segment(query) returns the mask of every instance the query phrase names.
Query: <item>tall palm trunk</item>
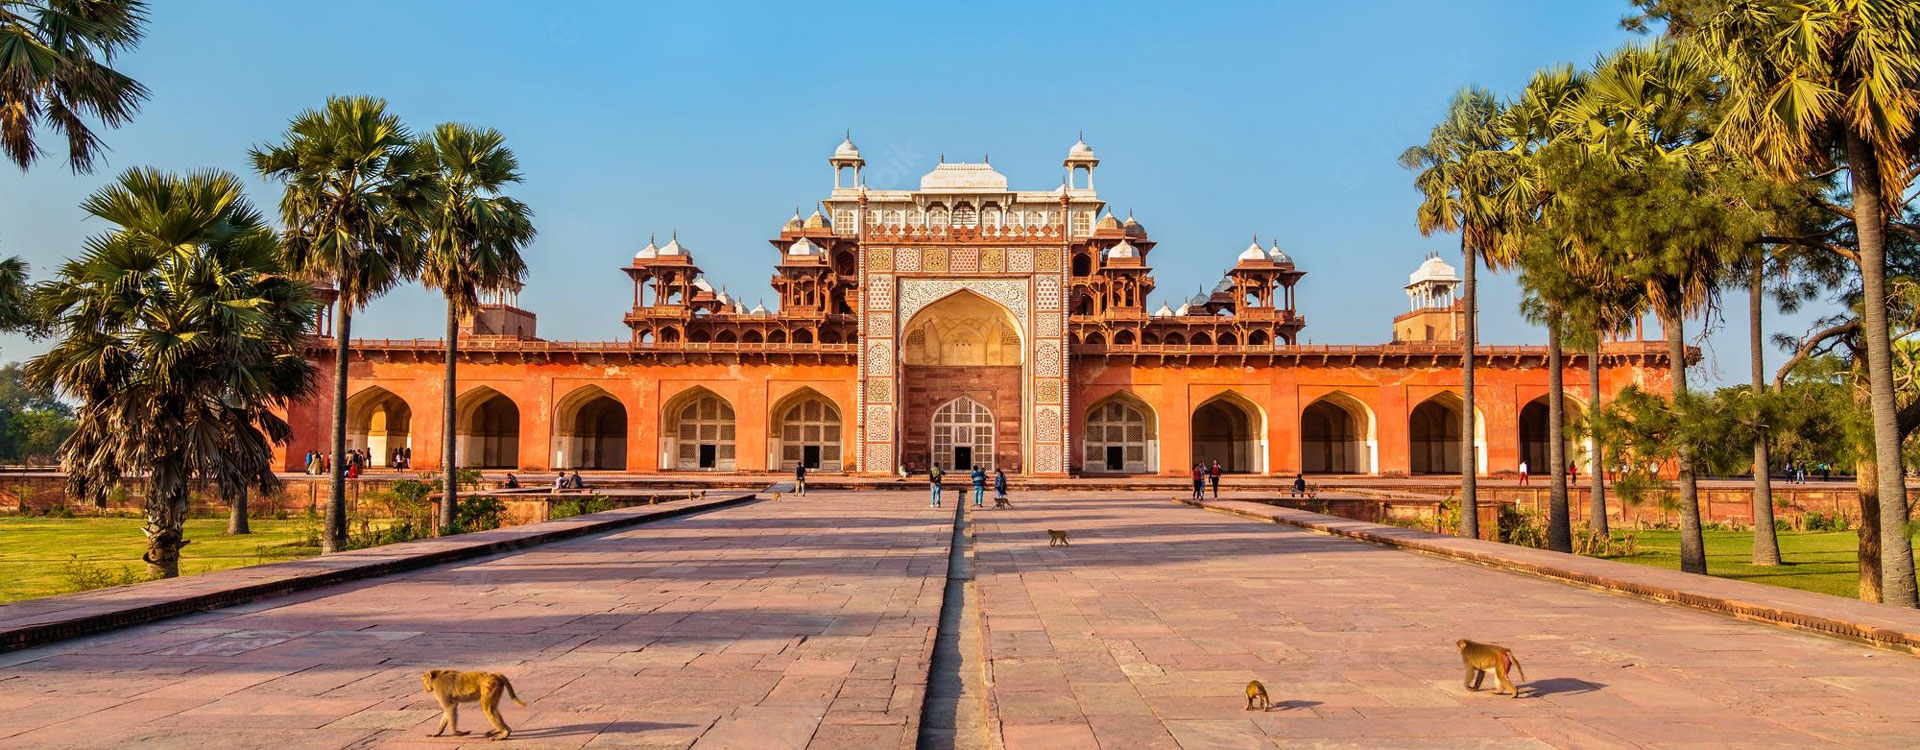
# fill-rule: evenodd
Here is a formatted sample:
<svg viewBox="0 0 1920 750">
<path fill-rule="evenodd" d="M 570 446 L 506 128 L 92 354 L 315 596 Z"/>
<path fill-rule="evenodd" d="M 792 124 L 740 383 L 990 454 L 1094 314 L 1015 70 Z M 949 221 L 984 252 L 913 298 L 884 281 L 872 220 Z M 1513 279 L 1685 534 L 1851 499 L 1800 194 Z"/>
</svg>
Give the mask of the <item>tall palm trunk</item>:
<svg viewBox="0 0 1920 750">
<path fill-rule="evenodd" d="M 1571 552 L 1572 548 L 1564 428 L 1565 406 L 1563 359 L 1560 325 L 1557 314 L 1548 323 L 1549 422 L 1550 500 L 1548 530 L 1548 547 L 1554 551 Z"/>
<path fill-rule="evenodd" d="M 458 494 L 456 409 L 457 387 L 457 337 L 459 320 L 451 297 L 447 304 L 443 402 L 442 440 L 443 444 L 442 466 L 444 478 L 443 499 L 439 507 L 439 529 L 442 534 L 451 532 L 456 516 L 456 506 Z"/>
<path fill-rule="evenodd" d="M 322 536 L 322 553 L 330 553 L 344 550 L 347 530 L 347 519 L 345 474 L 347 435 L 348 361 L 352 309 L 348 303 L 348 296 L 343 289 L 337 303 L 336 354 L 334 385 L 332 445 L 330 457 L 330 493 L 325 515 L 325 531 Z"/>
<path fill-rule="evenodd" d="M 1685 572 L 1705 574 L 1707 570 L 1697 489 L 1691 448 L 1682 441 L 1677 452 L 1681 538 L 1681 569 Z M 1660 313 L 1667 342 L 1672 399 L 1676 407 L 1687 394 L 1686 374 L 1687 366 L 1683 316 L 1678 310 L 1677 302 L 1672 302 Z M 1679 300 L 1679 294 L 1677 289 L 1669 289 L 1668 300 Z"/>
<path fill-rule="evenodd" d="M 1885 246 L 1885 219 L 1881 197 L 1882 181 L 1879 163 L 1872 146 L 1861 139 L 1851 127 L 1846 129 L 1846 144 L 1851 180 L 1863 291 L 1863 311 L 1867 356 L 1870 407 L 1878 473 L 1879 506 L 1877 519 L 1863 519 L 1863 525 L 1877 523 L 1881 542 L 1880 550 L 1883 602 L 1910 609 L 1920 605 L 1920 591 L 1916 590 L 1913 550 L 1907 539 L 1908 507 L 1896 410 L 1887 310 Z"/>
<path fill-rule="evenodd" d="M 1858 589 L 1860 601 L 1879 602 L 1883 601 L 1879 528 L 1876 523 L 1880 508 L 1877 465 L 1872 458 L 1861 458 L 1855 462 L 1856 486 L 1861 518 L 1857 535 Z"/>
<path fill-rule="evenodd" d="M 1600 437 L 1595 429 L 1591 437 L 1589 489 L 1590 527 L 1594 533 L 1605 536 L 1610 534 L 1606 503 L 1603 448 Z M 1600 370 L 1602 353 L 1601 348 L 1601 338 L 1596 331 L 1595 342 L 1588 361 L 1588 371 L 1590 394 L 1590 417 L 1597 417 L 1601 412 L 1602 406 Z"/>
<path fill-rule="evenodd" d="M 1463 349 L 1462 374 L 1463 402 L 1461 448 L 1461 536 L 1479 538 L 1479 512 L 1477 500 L 1477 461 L 1475 440 L 1475 413 L 1474 380 L 1477 315 L 1476 283 L 1477 253 L 1467 243 L 1466 236 L 1470 233 L 1462 229 L 1462 241 L 1465 269 L 1462 281 L 1463 327 L 1461 334 Z"/>
<path fill-rule="evenodd" d="M 230 515 L 226 533 L 230 535 L 244 535 L 251 534 L 248 513 L 249 487 L 243 483 L 231 502 Z"/>
<path fill-rule="evenodd" d="M 150 578 L 170 578 L 179 576 L 179 562 L 181 550 L 188 542 L 184 538 L 184 528 L 189 511 L 190 497 L 185 478 L 184 456 L 176 456 L 156 462 L 151 473 L 146 500 L 146 523 L 143 529 L 148 539 L 148 549 L 143 557 Z"/>
<path fill-rule="evenodd" d="M 1765 426 L 1756 425 L 1753 449 L 1753 496 L 1754 538 L 1752 552 L 1752 564 L 1760 566 L 1778 566 L 1781 561 L 1774 521 L 1770 482 L 1770 466 Z M 1753 390 L 1756 402 L 1765 395 L 1764 347 L 1762 320 L 1764 298 L 1762 262 L 1756 262 L 1750 270 L 1749 280 L 1751 367 Z"/>
</svg>

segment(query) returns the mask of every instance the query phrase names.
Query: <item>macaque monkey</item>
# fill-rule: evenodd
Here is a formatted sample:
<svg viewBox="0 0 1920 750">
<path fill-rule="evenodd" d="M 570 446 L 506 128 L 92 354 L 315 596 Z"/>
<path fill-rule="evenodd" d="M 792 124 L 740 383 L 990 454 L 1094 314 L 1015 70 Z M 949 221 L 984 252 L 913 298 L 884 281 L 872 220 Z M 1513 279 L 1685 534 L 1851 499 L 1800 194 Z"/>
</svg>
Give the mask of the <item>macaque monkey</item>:
<svg viewBox="0 0 1920 750">
<path fill-rule="evenodd" d="M 1247 703 L 1247 711 L 1258 710 L 1265 711 L 1270 709 L 1272 705 L 1268 692 L 1264 685 L 1258 679 L 1248 682 L 1246 689 Z"/>
<path fill-rule="evenodd" d="M 771 500 L 777 501 L 782 497 L 782 493 L 778 492 L 774 492 L 772 495 Z"/>
<path fill-rule="evenodd" d="M 1508 648 L 1462 639 L 1456 643 L 1466 667 L 1465 687 L 1473 692 L 1478 690 L 1486 672 L 1494 672 L 1500 686 L 1494 694 L 1510 693 L 1513 698 L 1521 697 L 1518 688 L 1509 678 L 1509 668 L 1519 672 L 1521 679 L 1525 681 L 1524 670 Z"/>
<path fill-rule="evenodd" d="M 470 734 L 457 728 L 459 703 L 478 702 L 483 713 L 494 729 L 486 734 L 492 740 L 506 740 L 512 732 L 497 709 L 502 694 L 519 706 L 526 706 L 516 695 L 507 677 L 499 673 L 447 670 L 429 670 L 420 676 L 425 691 L 432 695 L 443 709 L 443 716 L 437 730 L 432 736 L 442 736 L 449 731 L 456 736 Z"/>
<path fill-rule="evenodd" d="M 1057 530 L 1049 529 L 1045 531 L 1049 537 L 1049 546 L 1071 546 L 1068 537 L 1068 532 L 1064 530 Z"/>
</svg>

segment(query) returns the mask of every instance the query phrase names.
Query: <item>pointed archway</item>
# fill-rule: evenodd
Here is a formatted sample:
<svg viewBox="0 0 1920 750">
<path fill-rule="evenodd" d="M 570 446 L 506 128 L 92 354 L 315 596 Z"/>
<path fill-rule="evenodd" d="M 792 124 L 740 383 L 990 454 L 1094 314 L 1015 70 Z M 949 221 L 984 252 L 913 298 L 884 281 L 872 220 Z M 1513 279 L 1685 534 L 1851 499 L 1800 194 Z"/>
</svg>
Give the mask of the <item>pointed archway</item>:
<svg viewBox="0 0 1920 750">
<path fill-rule="evenodd" d="M 411 410 L 409 404 L 395 393 L 378 386 L 371 386 L 348 398 L 348 450 L 367 450 L 372 467 L 388 467 L 395 465 L 395 452 L 411 449 Z"/>
<path fill-rule="evenodd" d="M 1321 397 L 1310 404 L 1301 412 L 1300 431 L 1302 470 L 1307 473 L 1359 474 L 1375 474 L 1377 446 L 1373 412 L 1362 401 L 1348 393 L 1337 391 Z"/>
<path fill-rule="evenodd" d="M 495 389 L 479 385 L 456 400 L 456 457 L 458 466 L 472 468 L 518 468 L 519 462 L 520 410 L 511 399 Z"/>
<path fill-rule="evenodd" d="M 553 443 L 555 469 L 623 470 L 627 468 L 628 420 L 626 407 L 606 390 L 596 385 L 587 385 L 576 389 L 561 399 L 555 406 Z"/>
<path fill-rule="evenodd" d="M 1195 463 L 1210 464 L 1218 460 L 1224 473 L 1262 473 L 1264 469 L 1263 452 L 1265 425 L 1264 416 L 1258 406 L 1236 392 L 1228 391 L 1210 399 L 1194 410 L 1191 417 L 1192 453 Z"/>
<path fill-rule="evenodd" d="M 1158 470 L 1157 418 L 1151 406 L 1136 396 L 1125 392 L 1114 394 L 1097 402 L 1088 409 L 1082 438 L 1083 450 L 1081 470 L 1088 473 L 1152 473 Z"/>
<path fill-rule="evenodd" d="M 830 399 L 811 388 L 802 388 L 781 399 L 770 412 L 774 417 L 771 423 L 769 452 L 777 459 L 772 463 L 782 470 L 790 471 L 803 464 L 811 470 L 838 472 L 844 469 L 842 438 L 843 426 L 840 409 Z"/>
<path fill-rule="evenodd" d="M 663 455 L 662 465 L 680 471 L 733 471 L 736 467 L 736 428 L 735 411 L 728 401 L 704 387 L 694 387 L 675 396 L 663 407 L 663 426 L 661 432 Z"/>
</svg>

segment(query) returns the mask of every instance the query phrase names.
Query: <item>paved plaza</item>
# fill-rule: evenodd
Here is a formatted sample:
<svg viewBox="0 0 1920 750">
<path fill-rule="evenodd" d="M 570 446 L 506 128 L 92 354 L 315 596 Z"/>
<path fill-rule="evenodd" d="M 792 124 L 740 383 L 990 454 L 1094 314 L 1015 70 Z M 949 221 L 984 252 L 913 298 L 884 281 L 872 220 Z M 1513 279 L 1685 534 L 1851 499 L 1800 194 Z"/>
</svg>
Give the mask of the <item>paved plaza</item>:
<svg viewBox="0 0 1920 750">
<path fill-rule="evenodd" d="M 974 587 L 966 605 L 983 632 L 963 645 L 984 652 L 987 675 L 958 700 L 986 702 L 989 726 L 955 735 L 1014 750 L 1314 747 L 1501 748 L 1920 747 L 1920 659 L 1846 642 L 1172 504 L 1163 495 L 1016 494 L 1014 509 L 972 512 Z M 928 510 L 921 492 L 855 491 L 760 502 L 498 556 L 309 592 L 0 657 L 0 748 L 666 748 L 893 748 L 913 745 L 946 587 L 953 512 Z M 529 706 L 503 708 L 517 733 L 505 746 L 485 743 L 477 710 L 461 714 L 470 738 L 428 738 L 438 712 L 419 689 L 418 672 L 433 666 L 505 671 Z M 1464 636 L 1513 646 L 1525 667 L 1529 697 L 1519 700 L 1465 692 L 1453 641 Z M 1269 712 L 1244 711 L 1243 686 L 1259 678 L 1279 705 Z M 1072 547 L 1048 548 L 1045 529 L 1069 530 Z"/>
</svg>

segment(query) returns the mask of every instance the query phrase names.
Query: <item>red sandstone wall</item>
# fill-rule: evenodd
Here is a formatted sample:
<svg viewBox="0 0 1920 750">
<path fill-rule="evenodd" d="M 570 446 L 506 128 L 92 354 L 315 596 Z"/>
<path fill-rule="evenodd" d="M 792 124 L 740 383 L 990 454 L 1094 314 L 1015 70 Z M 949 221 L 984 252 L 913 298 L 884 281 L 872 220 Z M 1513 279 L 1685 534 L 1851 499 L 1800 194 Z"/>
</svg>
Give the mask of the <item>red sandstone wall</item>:
<svg viewBox="0 0 1920 750">
<path fill-rule="evenodd" d="M 903 417 L 904 448 L 899 453 L 909 469 L 918 471 L 930 466 L 931 422 L 934 409 L 959 396 L 970 397 L 984 405 L 993 413 L 995 424 L 995 466 L 1010 473 L 1019 473 L 1022 469 L 1021 453 L 1022 375 L 1019 366 L 982 367 L 927 366 L 906 366 L 902 368 L 905 393 Z"/>
<path fill-rule="evenodd" d="M 1239 397 L 1259 407 L 1264 427 L 1266 473 L 1285 476 L 1301 469 L 1300 414 L 1319 398 L 1339 391 L 1360 402 L 1372 413 L 1379 474 L 1407 474 L 1411 468 L 1409 421 L 1413 409 L 1434 396 L 1460 393 L 1461 372 L 1452 366 L 1402 368 L 1366 366 L 1255 367 L 1226 361 L 1219 364 L 1159 363 L 1136 365 L 1129 359 L 1076 358 L 1071 429 L 1076 441 L 1084 433 L 1087 408 L 1118 392 L 1131 392 L 1153 408 L 1160 449 L 1159 474 L 1180 476 L 1192 463 L 1190 414 L 1215 396 Z M 1515 473 L 1519 459 L 1519 412 L 1528 403 L 1548 393 L 1546 367 L 1481 367 L 1476 369 L 1476 409 L 1484 425 L 1487 473 Z M 1664 369 L 1617 367 L 1602 370 L 1602 394 L 1609 397 L 1631 383 L 1663 393 L 1668 386 Z M 1584 410 L 1591 401 L 1584 358 L 1573 358 L 1564 372 L 1571 408 Z M 1083 456 L 1075 455 L 1073 466 L 1078 470 Z"/>
<path fill-rule="evenodd" d="M 841 416 L 843 453 L 850 464 L 856 440 L 855 395 L 857 380 L 853 366 L 842 364 L 721 363 L 674 362 L 666 358 L 645 364 L 523 362 L 510 356 L 494 361 L 461 364 L 459 386 L 462 394 L 485 385 L 513 400 L 520 413 L 518 455 L 523 471 L 551 471 L 554 454 L 552 436 L 556 405 L 574 390 L 592 385 L 604 389 L 626 409 L 628 423 L 627 470 L 646 472 L 660 470 L 660 427 L 663 408 L 690 389 L 705 388 L 729 402 L 735 411 L 737 468 L 741 471 L 767 471 L 771 411 L 781 400 L 809 387 L 836 405 Z M 414 469 L 438 471 L 443 443 L 443 366 L 437 362 L 378 361 L 357 359 L 350 362 L 349 397 L 377 385 L 406 401 L 412 413 L 410 430 Z M 331 423 L 331 376 L 326 376 L 319 394 L 289 411 L 295 439 L 281 450 L 282 466 L 296 471 L 306 450 L 329 451 Z M 331 361 L 321 360 L 320 367 L 331 374 Z"/>
<path fill-rule="evenodd" d="M 1392 475 L 1410 472 L 1408 419 L 1414 407 L 1438 394 L 1459 392 L 1460 372 L 1453 366 L 1304 365 L 1266 366 L 1224 357 L 1204 365 L 1170 361 L 1137 365 L 1128 357 L 1076 357 L 1071 387 L 1071 432 L 1077 447 L 1089 406 L 1116 392 L 1130 392 L 1150 406 L 1157 431 L 1159 473 L 1179 476 L 1191 462 L 1191 413 L 1209 399 L 1225 394 L 1253 404 L 1261 413 L 1264 467 L 1269 474 L 1284 475 L 1301 470 L 1299 426 L 1301 412 L 1317 399 L 1337 391 L 1354 398 L 1372 412 L 1378 473 Z M 462 393 L 485 385 L 509 397 L 520 410 L 518 449 L 521 471 L 551 471 L 556 404 L 577 389 L 591 385 L 604 389 L 627 409 L 627 471 L 660 471 L 662 412 L 676 397 L 705 387 L 729 402 L 735 410 L 737 470 L 766 472 L 773 413 L 781 400 L 810 387 L 835 404 L 841 416 L 843 456 L 849 467 L 855 465 L 857 376 L 852 364 L 681 361 L 665 356 L 640 364 L 552 361 L 488 352 L 461 366 Z M 916 368 L 907 376 L 906 441 L 902 453 L 925 459 L 931 408 L 962 392 L 988 403 L 1001 421 L 996 431 L 997 461 L 1012 472 L 1021 467 L 1018 370 L 1001 373 L 975 368 Z M 436 361 L 411 361 L 404 354 L 355 359 L 350 368 L 350 395 L 378 385 L 409 404 L 414 468 L 435 471 L 440 465 L 442 368 Z M 1548 391 L 1546 368 L 1493 361 L 1477 369 L 1476 395 L 1487 445 L 1487 472 L 1498 474 L 1517 470 L 1520 408 Z M 290 410 L 295 442 L 282 449 L 283 467 L 296 471 L 305 450 L 327 451 L 331 418 L 331 363 L 322 356 L 320 394 Z M 1602 392 L 1610 396 L 1631 383 L 1662 393 L 1668 387 L 1665 367 L 1619 366 L 1603 370 Z M 1577 410 L 1590 403 L 1584 357 L 1573 356 L 1566 367 L 1567 388 Z M 1072 467 L 1080 469 L 1081 451 L 1073 450 Z"/>
</svg>

